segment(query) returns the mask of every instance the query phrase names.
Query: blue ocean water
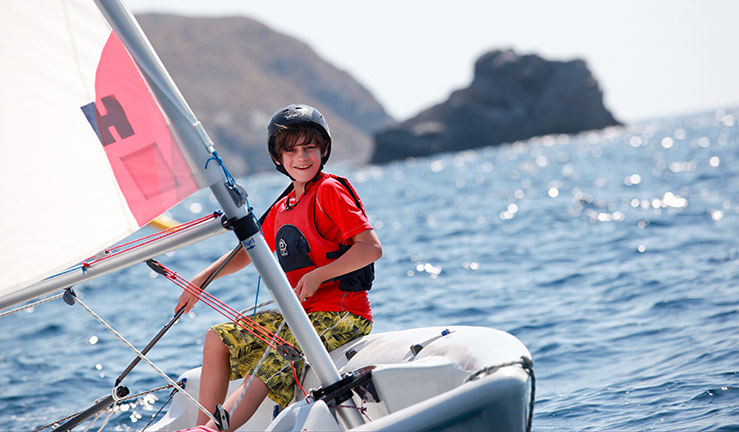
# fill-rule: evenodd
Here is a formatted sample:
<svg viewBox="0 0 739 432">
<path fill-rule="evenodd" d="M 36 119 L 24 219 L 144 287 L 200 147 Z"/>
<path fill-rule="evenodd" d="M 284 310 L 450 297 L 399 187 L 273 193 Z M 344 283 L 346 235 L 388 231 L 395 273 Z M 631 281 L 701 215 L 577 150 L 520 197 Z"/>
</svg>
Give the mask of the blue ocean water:
<svg viewBox="0 0 739 432">
<path fill-rule="evenodd" d="M 739 431 L 739 109 L 725 109 L 570 136 L 549 136 L 511 144 L 357 169 L 330 165 L 329 170 L 349 177 L 362 197 L 385 248 L 371 296 L 376 332 L 422 326 L 466 324 L 500 328 L 520 338 L 533 354 L 538 381 L 533 430 L 645 431 Z M 33 430 L 87 407 L 109 392 L 116 377 L 135 355 L 81 308 L 58 300 L 0 319 L 0 430 Z M 180 289 L 142 265 L 75 287 L 80 298 L 135 345 L 141 348 L 171 317 Z M 202 305 L 181 320 L 150 353 L 150 358 L 172 377 L 200 364 L 204 329 L 224 318 Z M 160 258 L 161 262 L 188 278 L 236 244 L 232 235 L 225 234 Z M 168 396 L 167 391 L 136 399 L 111 416 L 106 430 L 140 430 Z M 257 275 L 250 269 L 211 284 L 209 291 L 235 307 L 246 308 L 256 302 Z M 255 210 L 260 214 L 286 185 L 281 174 L 265 174 L 242 180 Z M 197 193 L 171 212 L 179 220 L 189 220 L 218 209 L 206 192 Z M 135 393 L 167 383 L 143 362 L 123 382 Z M 268 297 L 267 289 L 260 289 L 259 302 Z"/>
</svg>

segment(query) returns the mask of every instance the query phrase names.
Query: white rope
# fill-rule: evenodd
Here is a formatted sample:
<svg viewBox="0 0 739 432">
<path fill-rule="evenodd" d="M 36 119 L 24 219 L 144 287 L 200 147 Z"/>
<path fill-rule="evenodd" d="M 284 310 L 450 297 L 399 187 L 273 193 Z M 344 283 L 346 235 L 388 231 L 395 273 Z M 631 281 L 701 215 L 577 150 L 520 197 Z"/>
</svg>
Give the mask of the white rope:
<svg viewBox="0 0 739 432">
<path fill-rule="evenodd" d="M 139 357 L 147 363 L 158 373 L 176 389 L 180 391 L 194 404 L 202 411 L 207 414 L 210 419 L 217 423 L 213 415 L 192 396 L 181 387 L 165 373 L 160 369 L 145 356 L 113 328 L 79 299 L 80 298 L 75 297 L 75 301 L 81 305 L 86 310 L 113 334 L 133 351 Z"/>
<path fill-rule="evenodd" d="M 0 318 L 26 309 L 32 308 L 38 305 L 55 300 L 63 296 L 64 292 L 50 297 L 46 298 L 30 304 L 22 306 L 12 310 L 0 314 Z"/>
<path fill-rule="evenodd" d="M 248 308 L 241 311 L 240 313 L 241 315 L 245 315 L 250 312 L 254 311 L 256 309 L 275 303 L 275 300 L 270 300 L 259 304 L 255 306 L 252 306 Z"/>
<path fill-rule="evenodd" d="M 102 413 L 103 412 L 98 412 L 94 418 L 92 420 L 89 425 L 85 428 L 83 432 L 86 432 L 90 430 L 90 429 L 100 417 Z"/>
<path fill-rule="evenodd" d="M 108 414 L 104 421 L 98 430 L 98 432 L 102 432 L 112 416 L 115 407 L 118 402 L 116 402 L 111 409 L 110 409 Z"/>
</svg>

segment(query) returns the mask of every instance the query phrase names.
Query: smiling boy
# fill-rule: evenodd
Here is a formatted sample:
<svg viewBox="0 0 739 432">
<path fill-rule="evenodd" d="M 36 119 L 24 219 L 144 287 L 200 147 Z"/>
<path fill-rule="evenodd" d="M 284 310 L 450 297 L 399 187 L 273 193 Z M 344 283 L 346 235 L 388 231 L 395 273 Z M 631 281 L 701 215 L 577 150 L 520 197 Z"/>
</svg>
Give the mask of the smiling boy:
<svg viewBox="0 0 739 432">
<path fill-rule="evenodd" d="M 269 247 L 276 252 L 280 264 L 326 348 L 330 351 L 371 331 L 372 315 L 367 294 L 374 277 L 373 262 L 382 256 L 382 246 L 370 224 L 358 195 L 346 179 L 322 172 L 331 152 L 331 137 L 327 123 L 318 110 L 307 105 L 291 105 L 276 112 L 268 125 L 268 151 L 277 169 L 291 179 L 293 191 L 273 205 L 261 227 Z M 290 362 L 271 351 L 259 370 L 254 370 L 266 348 L 264 343 L 243 330 L 237 323 L 225 323 L 211 327 L 205 337 L 199 402 L 212 413 L 225 398 L 229 380 L 254 377 L 244 397 L 231 417 L 230 429 L 236 429 L 250 418 L 267 395 L 283 407 L 293 399 L 295 379 Z M 254 321 L 274 332 L 283 319 L 278 312 L 268 311 L 256 315 Z M 220 275 L 230 274 L 247 266 L 251 261 L 243 249 L 224 268 Z M 224 259 L 226 255 L 194 277 L 192 283 L 198 287 Z M 183 291 L 176 308 L 184 307 L 188 313 L 197 301 L 195 296 Z M 232 410 L 241 391 L 236 391 L 224 405 L 225 410 Z M 291 331 L 286 327 L 278 336 L 295 345 Z M 199 412 L 198 425 L 205 424 L 209 417 Z"/>
</svg>

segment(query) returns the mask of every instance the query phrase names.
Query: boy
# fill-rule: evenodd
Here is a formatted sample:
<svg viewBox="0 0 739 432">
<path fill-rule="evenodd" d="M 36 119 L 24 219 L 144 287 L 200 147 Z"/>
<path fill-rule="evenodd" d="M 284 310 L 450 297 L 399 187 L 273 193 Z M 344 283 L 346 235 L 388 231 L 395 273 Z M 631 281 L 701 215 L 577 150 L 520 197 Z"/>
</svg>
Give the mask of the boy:
<svg viewBox="0 0 739 432">
<path fill-rule="evenodd" d="M 367 295 L 374 273 L 372 263 L 381 257 L 382 249 L 379 239 L 370 225 L 358 196 L 345 179 L 322 172 L 331 150 L 331 137 L 327 123 L 318 110 L 306 105 L 291 105 L 276 112 L 268 124 L 268 151 L 277 169 L 292 180 L 293 191 L 273 205 L 261 227 L 271 249 L 277 251 L 278 260 L 326 348 L 330 351 L 371 331 L 372 315 Z M 293 397 L 295 381 L 291 364 L 272 351 L 258 370 L 253 370 L 264 353 L 266 345 L 233 322 L 210 327 L 205 337 L 199 402 L 212 413 L 225 398 L 229 381 L 254 375 L 248 390 L 231 417 L 230 428 L 235 430 L 250 418 L 267 395 L 284 407 Z M 283 319 L 278 312 L 268 311 L 257 315 L 254 320 L 274 333 Z M 243 248 L 218 276 L 234 273 L 251 263 Z M 192 283 L 199 287 L 227 255 L 217 261 L 193 278 Z M 195 296 L 183 291 L 175 311 L 184 305 L 186 313 L 198 302 Z M 241 388 L 225 402 L 224 408 L 230 412 L 240 394 Z M 286 326 L 278 336 L 296 345 L 292 334 Z M 203 425 L 209 418 L 200 411 L 197 425 Z M 207 426 L 215 429 L 211 421 Z"/>
</svg>

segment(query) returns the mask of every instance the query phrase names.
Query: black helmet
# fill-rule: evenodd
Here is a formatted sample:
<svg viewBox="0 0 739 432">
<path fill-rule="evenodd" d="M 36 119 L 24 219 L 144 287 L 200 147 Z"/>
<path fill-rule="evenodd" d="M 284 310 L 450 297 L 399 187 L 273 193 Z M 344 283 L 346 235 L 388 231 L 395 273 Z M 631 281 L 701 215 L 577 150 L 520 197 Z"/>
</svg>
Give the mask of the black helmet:
<svg viewBox="0 0 739 432">
<path fill-rule="evenodd" d="M 315 108 L 311 106 L 303 104 L 292 104 L 277 111 L 272 117 L 267 127 L 267 132 L 268 150 L 271 157 L 276 166 L 277 170 L 287 175 L 286 170 L 280 165 L 276 163 L 279 158 L 275 148 L 275 134 L 278 130 L 278 126 L 285 126 L 303 124 L 314 126 L 318 129 L 327 141 L 325 154 L 322 158 L 322 166 L 328 161 L 331 150 L 331 136 L 328 124 L 322 114 Z"/>
</svg>

